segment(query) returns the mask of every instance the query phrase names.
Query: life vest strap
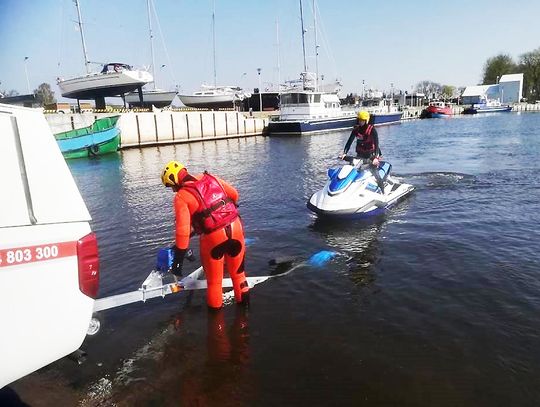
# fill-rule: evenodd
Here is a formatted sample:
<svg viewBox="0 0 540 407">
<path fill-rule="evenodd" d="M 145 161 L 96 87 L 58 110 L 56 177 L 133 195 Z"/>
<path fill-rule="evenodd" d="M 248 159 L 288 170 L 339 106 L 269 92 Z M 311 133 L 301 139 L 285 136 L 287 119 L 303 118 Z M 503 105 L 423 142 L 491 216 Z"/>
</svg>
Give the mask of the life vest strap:
<svg viewBox="0 0 540 407">
<path fill-rule="evenodd" d="M 234 202 L 230 197 L 226 197 L 226 198 L 219 201 L 212 205 L 208 208 L 199 212 L 200 216 L 204 218 L 205 217 L 209 216 L 212 212 L 227 204 L 228 203 L 234 203 Z"/>
</svg>

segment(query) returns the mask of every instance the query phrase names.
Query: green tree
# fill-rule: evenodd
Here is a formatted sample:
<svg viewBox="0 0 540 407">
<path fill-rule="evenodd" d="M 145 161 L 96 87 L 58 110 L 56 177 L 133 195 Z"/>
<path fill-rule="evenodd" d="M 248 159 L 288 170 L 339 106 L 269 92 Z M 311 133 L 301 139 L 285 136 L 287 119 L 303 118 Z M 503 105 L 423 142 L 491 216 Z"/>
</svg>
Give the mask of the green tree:
<svg viewBox="0 0 540 407">
<path fill-rule="evenodd" d="M 450 85 L 443 85 L 441 95 L 445 100 L 450 99 L 454 96 L 455 91 L 455 87 Z"/>
<path fill-rule="evenodd" d="M 524 73 L 523 96 L 533 103 L 536 100 L 540 100 L 540 48 L 535 50 L 521 55 L 519 61 L 519 70 Z"/>
<path fill-rule="evenodd" d="M 1 97 L 6 97 L 17 96 L 20 94 L 15 90 L 0 90 L 0 95 L 4 95 L 2 96 L 0 96 Z"/>
<path fill-rule="evenodd" d="M 442 90 L 442 86 L 438 83 L 426 80 L 419 82 L 416 86 L 416 91 L 425 95 L 427 99 L 435 99 L 441 96 Z"/>
<path fill-rule="evenodd" d="M 42 83 L 33 92 L 36 97 L 36 101 L 43 106 L 44 105 L 57 102 L 54 96 L 54 92 L 51 89 L 50 85 L 46 83 Z"/>
<path fill-rule="evenodd" d="M 515 73 L 517 66 L 509 55 L 501 54 L 494 57 L 489 58 L 486 62 L 484 66 L 482 84 L 486 85 L 498 83 L 498 80 L 502 75 L 507 74 Z"/>
</svg>

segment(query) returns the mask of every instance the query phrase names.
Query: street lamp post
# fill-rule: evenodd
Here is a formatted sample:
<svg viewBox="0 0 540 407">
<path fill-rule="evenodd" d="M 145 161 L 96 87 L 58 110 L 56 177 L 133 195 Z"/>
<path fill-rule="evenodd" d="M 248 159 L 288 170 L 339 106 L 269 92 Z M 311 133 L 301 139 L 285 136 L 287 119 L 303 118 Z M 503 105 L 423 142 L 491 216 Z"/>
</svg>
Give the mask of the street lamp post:
<svg viewBox="0 0 540 407">
<path fill-rule="evenodd" d="M 30 93 L 30 88 L 28 74 L 27 65 L 27 61 L 29 58 L 27 55 L 24 59 L 25 77 L 26 75 L 27 89 L 29 95 Z"/>
<path fill-rule="evenodd" d="M 261 74 L 261 68 L 257 68 L 258 75 L 259 79 L 259 94 L 260 110 L 262 113 L 263 108 L 262 103 L 262 93 Z"/>
<path fill-rule="evenodd" d="M 365 97 L 365 80 L 362 80 L 362 101 Z"/>
</svg>

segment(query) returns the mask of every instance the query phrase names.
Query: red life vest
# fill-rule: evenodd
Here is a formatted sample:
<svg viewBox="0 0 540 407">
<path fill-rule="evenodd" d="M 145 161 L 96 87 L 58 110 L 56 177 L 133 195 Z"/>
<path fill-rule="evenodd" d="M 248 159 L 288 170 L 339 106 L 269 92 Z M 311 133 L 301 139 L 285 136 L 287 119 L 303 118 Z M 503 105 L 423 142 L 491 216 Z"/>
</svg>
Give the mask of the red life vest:
<svg viewBox="0 0 540 407">
<path fill-rule="evenodd" d="M 375 151 L 375 143 L 373 138 L 371 134 L 373 127 L 373 125 L 368 125 L 364 133 L 360 133 L 360 128 L 357 129 L 356 134 L 357 141 L 356 150 L 357 154 L 367 153 L 371 153 Z"/>
<path fill-rule="evenodd" d="M 233 200 L 227 196 L 225 191 L 217 179 L 205 171 L 200 180 L 185 182 L 182 188 L 189 190 L 195 196 L 199 203 L 199 209 L 193 214 L 192 222 L 196 233 L 209 233 L 229 225 L 238 217 L 238 212 Z"/>
</svg>

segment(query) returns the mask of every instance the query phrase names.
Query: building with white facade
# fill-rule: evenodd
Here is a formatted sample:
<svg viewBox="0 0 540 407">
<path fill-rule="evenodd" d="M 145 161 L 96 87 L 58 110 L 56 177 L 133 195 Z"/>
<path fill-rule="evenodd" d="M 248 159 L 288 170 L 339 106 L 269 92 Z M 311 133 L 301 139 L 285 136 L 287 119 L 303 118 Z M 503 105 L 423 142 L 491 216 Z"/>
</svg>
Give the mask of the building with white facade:
<svg viewBox="0 0 540 407">
<path fill-rule="evenodd" d="M 500 99 L 501 103 L 516 103 L 520 102 L 522 98 L 523 80 L 524 73 L 520 73 L 518 74 L 514 74 L 502 75 L 500 79 L 498 84 L 499 88 Z"/>
<path fill-rule="evenodd" d="M 478 104 L 486 101 L 487 100 L 498 100 L 503 104 L 519 103 L 522 99 L 523 77 L 523 73 L 518 74 L 514 74 L 502 75 L 498 84 L 469 86 L 465 88 L 465 89 L 461 96 L 463 104 Z"/>
</svg>

